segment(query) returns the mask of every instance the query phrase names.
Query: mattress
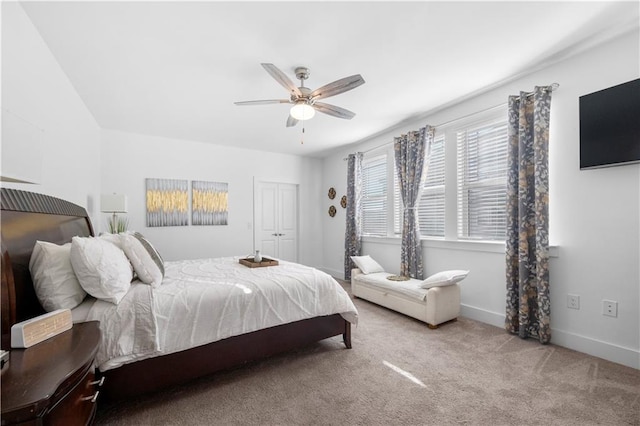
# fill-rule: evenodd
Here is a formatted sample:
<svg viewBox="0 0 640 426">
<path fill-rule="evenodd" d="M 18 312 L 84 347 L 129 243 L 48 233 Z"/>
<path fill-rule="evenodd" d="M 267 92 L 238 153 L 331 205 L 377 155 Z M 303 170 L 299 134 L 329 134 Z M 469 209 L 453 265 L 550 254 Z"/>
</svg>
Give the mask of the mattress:
<svg viewBox="0 0 640 426">
<path fill-rule="evenodd" d="M 348 294 L 331 276 L 314 268 L 283 261 L 278 266 L 259 268 L 248 268 L 240 264 L 238 257 L 165 262 L 165 276 L 161 285 L 156 288 L 137 282 L 132 283 L 130 290 L 118 305 L 99 300 L 93 303 L 86 314 L 86 320 L 99 320 L 103 338 L 95 360 L 102 372 L 129 362 L 175 352 L 206 344 L 229 337 L 313 317 L 338 314 L 351 323 L 357 324 L 358 313 Z"/>
</svg>

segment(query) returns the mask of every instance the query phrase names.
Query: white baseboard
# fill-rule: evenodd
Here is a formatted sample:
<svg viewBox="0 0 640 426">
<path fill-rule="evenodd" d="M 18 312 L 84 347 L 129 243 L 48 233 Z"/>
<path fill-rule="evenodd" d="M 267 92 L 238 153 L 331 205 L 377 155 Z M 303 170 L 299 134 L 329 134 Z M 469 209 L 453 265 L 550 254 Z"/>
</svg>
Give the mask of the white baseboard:
<svg viewBox="0 0 640 426">
<path fill-rule="evenodd" d="M 505 315 L 489 311 L 471 306 L 463 304 L 461 304 L 461 316 L 498 327 L 504 328 Z"/>
<path fill-rule="evenodd" d="M 601 358 L 633 368 L 640 369 L 640 351 L 587 337 L 564 331 L 552 328 L 552 334 L 551 343 Z"/>
<path fill-rule="evenodd" d="M 551 343 L 560 346 L 633 368 L 640 369 L 640 351 L 597 340 L 561 330 L 552 328 L 551 333 L 552 336 Z M 461 307 L 461 316 L 501 328 L 504 328 L 505 315 L 462 304 Z"/>
</svg>

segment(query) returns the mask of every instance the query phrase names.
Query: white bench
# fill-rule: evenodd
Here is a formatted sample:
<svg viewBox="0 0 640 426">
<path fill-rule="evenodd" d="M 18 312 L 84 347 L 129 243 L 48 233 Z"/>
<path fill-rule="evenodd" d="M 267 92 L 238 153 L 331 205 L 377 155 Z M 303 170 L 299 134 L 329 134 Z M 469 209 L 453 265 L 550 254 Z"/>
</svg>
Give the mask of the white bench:
<svg viewBox="0 0 640 426">
<path fill-rule="evenodd" d="M 460 289 L 459 284 L 455 284 L 427 289 L 420 288 L 421 280 L 413 279 L 406 281 L 391 281 L 386 278 L 392 274 L 383 272 L 364 274 L 357 268 L 352 270 L 351 277 L 351 293 L 356 297 L 364 299 L 417 319 L 427 323 L 428 327 L 432 329 L 437 328 L 439 324 L 456 319 L 460 312 Z"/>
</svg>

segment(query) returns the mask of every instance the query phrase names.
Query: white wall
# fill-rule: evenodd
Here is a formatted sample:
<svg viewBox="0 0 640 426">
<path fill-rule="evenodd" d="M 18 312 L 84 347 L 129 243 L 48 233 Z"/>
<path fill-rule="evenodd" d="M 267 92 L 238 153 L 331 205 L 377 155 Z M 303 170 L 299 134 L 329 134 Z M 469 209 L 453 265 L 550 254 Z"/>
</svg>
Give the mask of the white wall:
<svg viewBox="0 0 640 426">
<path fill-rule="evenodd" d="M 639 36 L 637 31 L 436 113 L 426 119 L 410 123 L 399 129 L 325 158 L 323 169 L 324 187 L 334 186 L 340 194 L 346 191 L 346 162 L 342 160 L 349 152 L 364 151 L 390 141 L 402 132 L 429 124 L 437 125 L 506 102 L 508 95 L 532 90 L 533 86 L 558 82 L 561 86 L 553 95 L 551 110 L 550 149 L 550 243 L 559 247 L 550 261 L 552 342 L 640 369 L 640 164 L 585 171 L 579 171 L 579 96 L 640 77 Z M 500 245 L 447 242 L 428 240 L 423 242 L 426 274 L 448 269 L 471 269 L 471 274 L 462 284 L 463 315 L 503 327 L 505 305 L 504 248 Z M 342 275 L 345 216 L 340 208 L 337 218 L 323 218 L 325 270 L 337 276 Z M 370 254 L 391 272 L 399 272 L 399 242 L 394 239 L 366 238 L 363 247 L 364 254 Z M 602 298 L 619 301 L 618 318 L 602 316 Z M 565 307 L 568 293 L 580 295 L 580 310 L 572 310 Z"/>
<path fill-rule="evenodd" d="M 2 113 L 4 118 L 7 111 L 43 131 L 41 153 L 23 150 L 22 155 L 42 159 L 39 172 L 41 183 L 37 185 L 8 183 L 2 181 L 2 186 L 51 195 L 73 202 L 86 208 L 93 218 L 97 214 L 100 189 L 100 130 L 95 120 L 82 101 L 46 45 L 20 5 L 15 2 L 2 2 Z M 2 130 L 2 149 L 8 144 L 21 144 L 19 140 L 10 137 Z"/>
<path fill-rule="evenodd" d="M 138 230 L 150 239 L 166 259 L 170 260 L 251 254 L 253 247 L 253 179 L 299 184 L 299 262 L 312 266 L 321 266 L 322 233 L 320 225 L 319 197 L 321 180 L 321 160 L 315 159 L 221 146 L 205 143 L 148 136 L 109 130 L 102 130 L 102 189 L 104 193 L 119 193 L 128 195 L 128 208 L 129 229 Z M 229 186 L 229 224 L 225 226 L 146 227 L 145 192 L 145 178 L 159 178 L 227 182 Z M 101 220 L 102 229 L 106 229 L 107 214 L 103 214 Z"/>
</svg>

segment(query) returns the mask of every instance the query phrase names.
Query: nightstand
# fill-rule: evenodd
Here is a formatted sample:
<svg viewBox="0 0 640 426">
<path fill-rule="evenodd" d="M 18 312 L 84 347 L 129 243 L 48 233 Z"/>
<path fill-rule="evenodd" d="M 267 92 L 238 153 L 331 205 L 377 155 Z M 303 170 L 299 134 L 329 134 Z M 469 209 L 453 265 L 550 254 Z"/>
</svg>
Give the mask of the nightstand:
<svg viewBox="0 0 640 426">
<path fill-rule="evenodd" d="M 95 379 L 94 361 L 101 338 L 98 321 L 75 323 L 71 329 L 27 349 L 12 349 L 10 353 L 9 365 L 1 374 L 1 425 L 19 424 L 24 425 L 87 425 L 92 423 L 96 413 L 98 390 L 101 383 Z"/>
</svg>

